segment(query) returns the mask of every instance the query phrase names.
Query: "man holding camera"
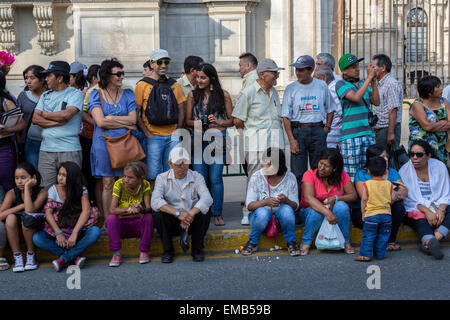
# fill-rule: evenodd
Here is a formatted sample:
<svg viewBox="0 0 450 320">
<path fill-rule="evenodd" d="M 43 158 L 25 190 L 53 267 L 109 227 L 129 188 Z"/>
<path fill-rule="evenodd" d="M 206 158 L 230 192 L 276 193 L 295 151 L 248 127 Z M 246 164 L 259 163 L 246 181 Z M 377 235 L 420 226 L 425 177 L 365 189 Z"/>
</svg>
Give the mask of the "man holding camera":
<svg viewBox="0 0 450 320">
<path fill-rule="evenodd" d="M 374 144 L 374 135 L 369 121 L 370 105 L 379 106 L 380 102 L 376 76 L 376 70 L 371 63 L 367 65 L 367 77 L 365 81 L 359 79 L 360 72 L 359 63 L 363 58 L 359 59 L 353 54 L 349 53 L 342 56 L 339 61 L 339 66 L 344 78 L 336 83 L 336 92 L 341 102 L 342 110 L 342 133 L 339 146 L 344 162 L 344 168 L 353 181 L 356 175 L 356 172 L 364 166 L 366 161 L 366 151 L 368 146 Z"/>
</svg>

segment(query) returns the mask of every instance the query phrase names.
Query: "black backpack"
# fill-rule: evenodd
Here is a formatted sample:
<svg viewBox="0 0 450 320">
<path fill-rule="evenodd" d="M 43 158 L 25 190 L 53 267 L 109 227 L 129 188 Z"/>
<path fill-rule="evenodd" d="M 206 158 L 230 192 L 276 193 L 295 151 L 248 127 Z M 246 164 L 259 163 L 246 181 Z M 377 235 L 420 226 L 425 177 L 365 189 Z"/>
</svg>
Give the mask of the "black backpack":
<svg viewBox="0 0 450 320">
<path fill-rule="evenodd" d="M 171 87 L 176 81 L 176 80 L 164 77 L 158 81 L 147 77 L 140 80 L 152 85 L 153 87 L 147 101 L 147 106 L 145 110 L 145 115 L 149 123 L 150 124 L 160 126 L 174 124 L 178 123 L 178 104 L 174 93 Z"/>
</svg>

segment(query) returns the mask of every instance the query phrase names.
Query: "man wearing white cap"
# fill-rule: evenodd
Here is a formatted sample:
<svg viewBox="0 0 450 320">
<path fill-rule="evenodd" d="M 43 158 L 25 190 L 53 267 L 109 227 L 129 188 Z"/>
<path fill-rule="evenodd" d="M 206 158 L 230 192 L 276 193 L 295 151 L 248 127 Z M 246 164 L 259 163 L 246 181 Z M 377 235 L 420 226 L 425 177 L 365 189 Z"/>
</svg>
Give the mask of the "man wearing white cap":
<svg viewBox="0 0 450 320">
<path fill-rule="evenodd" d="M 151 52 L 150 57 L 150 65 L 153 71 L 149 78 L 145 78 L 138 82 L 135 89 L 135 100 L 138 110 L 142 110 L 142 114 L 138 118 L 137 125 L 146 137 L 147 153 L 148 178 L 152 187 L 157 175 L 170 169 L 167 163 L 169 153 L 179 142 L 179 137 L 174 135 L 174 131 L 178 128 L 182 128 L 184 121 L 184 109 L 183 104 L 187 100 L 180 85 L 173 79 L 166 77 L 171 59 L 167 51 L 163 49 L 156 49 Z"/>
<path fill-rule="evenodd" d="M 279 68 L 272 59 L 263 59 L 257 66 L 258 79 L 241 91 L 237 99 L 235 107 L 232 114 L 234 118 L 234 123 L 237 129 L 244 129 L 244 150 L 247 167 L 247 186 L 252 174 L 261 168 L 261 155 L 272 145 L 284 150 L 284 135 L 281 114 L 281 106 L 278 93 L 275 87 L 279 74 L 279 70 L 284 70 L 284 68 Z M 243 218 L 240 224 L 249 225 L 248 211 L 244 205 L 243 212 Z"/>
<path fill-rule="evenodd" d="M 161 260 L 164 264 L 173 262 L 174 253 L 172 237 L 181 233 L 188 232 L 192 237 L 192 249 L 191 253 L 193 260 L 199 262 L 204 260 L 203 245 L 204 237 L 209 226 L 210 218 L 209 209 L 213 202 L 213 200 L 209 192 L 202 175 L 189 169 L 190 157 L 187 151 L 183 148 L 179 147 L 175 147 L 170 153 L 168 163 L 171 169 L 157 176 L 151 199 L 151 206 L 154 211 L 154 222 L 163 243 L 164 253 Z"/>
</svg>

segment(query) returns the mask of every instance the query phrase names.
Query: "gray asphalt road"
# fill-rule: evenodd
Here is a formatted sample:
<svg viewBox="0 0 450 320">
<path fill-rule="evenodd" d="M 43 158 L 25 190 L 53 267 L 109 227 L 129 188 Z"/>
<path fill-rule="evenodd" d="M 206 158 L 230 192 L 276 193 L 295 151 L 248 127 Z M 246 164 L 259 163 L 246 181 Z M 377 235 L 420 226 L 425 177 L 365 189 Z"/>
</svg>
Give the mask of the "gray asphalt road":
<svg viewBox="0 0 450 320">
<path fill-rule="evenodd" d="M 353 262 L 354 254 L 314 252 L 305 257 L 291 257 L 284 253 L 278 253 L 274 255 L 260 253 L 250 257 L 239 257 L 228 254 L 221 257 L 209 257 L 202 263 L 196 263 L 186 257 L 177 259 L 173 264 L 162 264 L 158 257 L 153 257 L 151 264 L 139 265 L 135 259 L 129 259 L 118 268 L 107 267 L 107 260 L 96 261 L 92 260 L 80 271 L 80 289 L 68 289 L 66 281 L 75 274 L 57 273 L 47 263 L 35 271 L 15 274 L 10 270 L 0 273 L 0 299 L 157 299 L 216 299 L 220 300 L 261 299 L 300 299 L 448 299 L 450 291 L 450 247 L 447 242 L 443 250 L 445 256 L 443 260 L 438 261 L 414 248 L 406 248 L 396 253 L 388 253 L 385 260 L 366 263 Z M 369 277 L 374 277 L 373 271 L 366 273 L 371 265 L 380 266 L 380 289 L 368 289 L 367 282 Z M 368 281 L 377 286 L 377 281 Z"/>
</svg>

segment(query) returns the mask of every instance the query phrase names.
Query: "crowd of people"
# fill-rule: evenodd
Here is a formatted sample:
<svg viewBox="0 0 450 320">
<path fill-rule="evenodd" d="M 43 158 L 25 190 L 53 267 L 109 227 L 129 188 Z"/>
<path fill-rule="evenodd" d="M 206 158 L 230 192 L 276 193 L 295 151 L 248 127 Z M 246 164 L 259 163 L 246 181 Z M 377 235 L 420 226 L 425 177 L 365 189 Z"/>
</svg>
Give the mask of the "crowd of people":
<svg viewBox="0 0 450 320">
<path fill-rule="evenodd" d="M 10 268 L 4 247 L 9 243 L 14 259 L 13 272 L 37 269 L 35 246 L 55 254 L 54 267 L 58 272 L 71 263 L 82 267 L 87 259 L 81 254 L 103 234 L 107 234 L 112 257 L 109 266 L 118 267 L 121 263 L 121 238 L 140 237 L 139 263 L 147 263 L 154 229 L 159 233 L 164 249 L 161 261 L 168 264 L 174 260 L 173 236 L 179 235 L 181 248 L 187 252 L 191 235 L 191 254 L 194 261 L 204 261 L 204 239 L 212 217 L 216 226 L 224 226 L 223 208 L 224 196 L 223 168 L 231 162 L 226 128 L 235 127 L 241 136 L 243 166 L 247 176 L 247 190 L 242 210 L 242 224 L 251 226 L 250 238 L 240 252 L 244 256 L 257 252 L 259 239 L 274 218 L 282 229 L 289 254 L 295 256 L 308 254 L 316 233 L 324 221 L 339 227 L 345 242 L 342 247 L 345 253 L 354 254 L 349 232 L 351 224 L 363 230 L 362 245 L 355 261 L 369 261 L 373 258 L 382 259 L 388 251 L 401 250 L 396 238 L 401 223 L 409 225 L 419 234 L 422 250 L 438 259 L 443 257 L 439 242 L 448 236 L 450 228 L 450 187 L 447 163 L 447 133 L 450 129 L 450 106 L 440 79 L 433 76 L 422 77 L 417 84 L 419 96 L 410 107 L 409 161 L 399 162 L 403 92 L 400 84 L 391 74 L 392 63 L 388 56 L 377 53 L 367 65 L 367 78 L 360 80 L 360 59 L 348 52 L 338 60 L 341 77 L 335 71 L 335 58 L 327 53 L 321 53 L 315 58 L 304 54 L 291 64 L 298 79 L 286 86 L 281 102 L 276 86 L 281 69 L 272 59 L 257 60 L 252 53 L 244 53 L 238 58 L 243 87 L 234 101 L 230 93 L 223 89 L 216 68 L 197 56 L 186 57 L 181 77 L 176 80 L 168 76 L 171 60 L 169 53 L 163 49 L 155 49 L 143 66 L 142 79 L 133 87 L 124 83 L 124 66 L 115 57 L 89 67 L 79 62 L 52 61 L 47 68 L 33 64 L 23 71 L 25 88 L 16 98 L 7 89 L 6 76 L 15 58 L 4 53 L 0 62 L 0 118 L 5 120 L 18 110 L 23 115 L 12 125 L 0 124 L 0 271 Z M 300 246 L 295 233 L 296 221 L 305 224 Z M 20 248 L 21 236 L 25 242 L 27 250 L 25 262 Z"/>
</svg>

